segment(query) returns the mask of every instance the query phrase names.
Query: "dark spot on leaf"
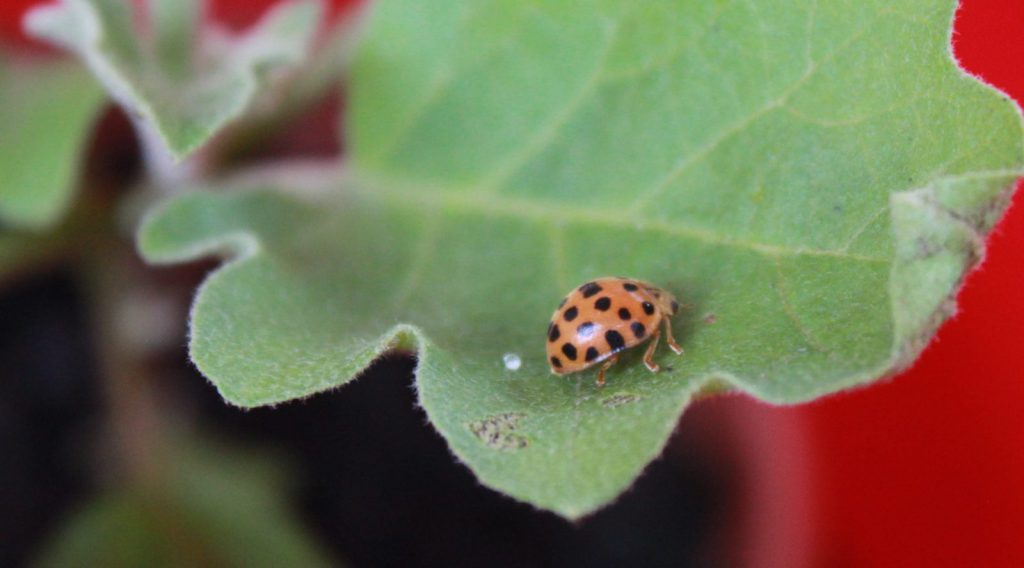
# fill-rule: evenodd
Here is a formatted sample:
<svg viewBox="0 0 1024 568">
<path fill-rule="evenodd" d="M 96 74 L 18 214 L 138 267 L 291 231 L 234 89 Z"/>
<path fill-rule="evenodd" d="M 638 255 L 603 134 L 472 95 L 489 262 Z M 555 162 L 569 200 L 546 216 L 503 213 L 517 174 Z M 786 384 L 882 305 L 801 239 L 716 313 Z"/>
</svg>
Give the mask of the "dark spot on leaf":
<svg viewBox="0 0 1024 568">
<path fill-rule="evenodd" d="M 598 310 L 602 311 L 606 311 L 610 308 L 611 304 L 610 298 L 606 297 L 601 297 L 595 302 L 594 307 Z"/>
<path fill-rule="evenodd" d="M 942 250 L 941 246 L 934 242 L 922 237 L 918 237 L 915 241 L 915 256 L 919 259 L 926 259 L 933 256 Z"/>
<path fill-rule="evenodd" d="M 574 320 L 578 316 L 578 311 L 577 307 L 573 306 L 563 312 L 563 317 L 565 321 L 570 322 Z"/>
<path fill-rule="evenodd" d="M 679 305 L 677 301 L 673 300 L 671 304 L 672 313 L 674 314 L 678 313 L 679 309 Z"/>
<path fill-rule="evenodd" d="M 717 317 L 715 313 L 707 313 L 709 314 L 705 315 L 702 321 L 706 324 L 713 324 L 717 321 Z"/>
<path fill-rule="evenodd" d="M 633 403 L 639 401 L 642 397 L 639 395 L 631 393 L 618 393 L 602 400 L 602 405 L 609 408 L 614 408 L 626 404 Z"/>
<path fill-rule="evenodd" d="M 523 413 L 509 412 L 495 415 L 479 420 L 468 423 L 467 427 L 483 444 L 489 448 L 502 451 L 509 451 L 521 449 L 529 445 L 526 437 L 515 432 L 521 419 L 525 416 Z"/>
</svg>

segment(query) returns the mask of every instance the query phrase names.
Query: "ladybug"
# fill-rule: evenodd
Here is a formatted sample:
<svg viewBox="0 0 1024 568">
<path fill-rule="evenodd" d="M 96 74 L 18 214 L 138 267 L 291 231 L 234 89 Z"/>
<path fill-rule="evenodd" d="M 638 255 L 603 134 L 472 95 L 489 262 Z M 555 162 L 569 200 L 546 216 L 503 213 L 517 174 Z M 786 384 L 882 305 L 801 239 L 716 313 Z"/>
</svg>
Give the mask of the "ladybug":
<svg viewBox="0 0 1024 568">
<path fill-rule="evenodd" d="M 553 315 L 548 328 L 547 353 L 552 372 L 558 375 L 578 372 L 603 362 L 598 372 L 597 385 L 604 386 L 606 370 L 616 363 L 621 351 L 651 340 L 644 356 L 644 363 L 651 372 L 659 372 L 660 366 L 651 359 L 661 334 L 660 325 L 664 322 L 666 341 L 675 354 L 683 354 L 683 349 L 674 341 L 669 320 L 678 312 L 680 306 L 672 294 L 663 289 L 640 280 L 618 277 L 605 277 L 588 282 L 575 289 L 564 298 Z"/>
</svg>

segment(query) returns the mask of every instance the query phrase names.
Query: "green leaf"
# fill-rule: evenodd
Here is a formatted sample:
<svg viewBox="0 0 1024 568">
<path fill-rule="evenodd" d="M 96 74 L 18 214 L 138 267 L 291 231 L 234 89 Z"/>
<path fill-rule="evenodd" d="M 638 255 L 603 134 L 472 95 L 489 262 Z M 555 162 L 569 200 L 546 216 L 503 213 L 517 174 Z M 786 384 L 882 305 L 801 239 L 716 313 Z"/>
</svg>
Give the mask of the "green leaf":
<svg viewBox="0 0 1024 568">
<path fill-rule="evenodd" d="M 86 136 L 102 102 L 102 93 L 82 70 L 62 64 L 6 66 L 0 56 L 0 144 L 0 218 L 0 222 L 10 225 L 37 229 L 50 225 L 59 219 L 67 209 L 75 187 Z"/>
<path fill-rule="evenodd" d="M 202 285 L 192 311 L 190 354 L 229 402 L 249 407 L 302 397 L 346 383 L 388 347 L 418 351 L 417 391 L 429 419 L 485 485 L 574 519 L 614 500 L 661 450 L 688 401 L 700 391 L 732 387 L 772 402 L 794 403 L 877 379 L 909 364 L 950 311 L 958 283 L 982 253 L 984 236 L 1001 214 L 1024 158 L 1020 115 L 1006 98 L 962 73 L 949 56 L 949 28 L 955 2 L 740 2 L 512 2 L 386 0 L 376 4 L 353 70 L 349 125 L 352 171 L 338 182 L 322 172 L 284 171 L 237 184 L 248 190 L 181 196 L 153 214 L 141 230 L 140 249 L 153 262 L 178 262 L 219 253 L 234 259 Z M 566 377 L 551 376 L 544 357 L 545 329 L 558 300 L 578 284 L 605 275 L 626 275 L 658 283 L 693 305 L 672 322 L 686 355 L 658 350 L 662 373 L 650 374 L 633 352 L 609 372 L 608 387 L 596 388 L 592 372 Z M 522 359 L 517 371 L 504 365 L 506 354 Z"/>
<path fill-rule="evenodd" d="M 194 151 L 227 124 L 241 115 L 268 82 L 270 69 L 294 64 L 303 60 L 323 8 L 317 0 L 297 0 L 280 4 L 249 32 L 237 38 L 229 38 L 221 31 L 200 29 L 199 0 L 148 0 L 151 34 L 137 33 L 132 4 L 118 0 L 61 0 L 58 4 L 35 9 L 26 18 L 26 27 L 33 34 L 75 52 L 88 66 L 113 97 L 133 115 L 146 121 L 173 156 L 179 160 Z"/>
<path fill-rule="evenodd" d="M 39 566 L 303 566 L 335 566 L 292 514 L 282 497 L 283 489 L 279 473 L 268 468 L 264 460 L 232 452 L 216 452 L 206 449 L 177 454 L 162 469 L 159 483 L 126 487 L 110 491 L 91 502 L 81 511 L 71 517 L 42 552 L 37 562 Z"/>
</svg>

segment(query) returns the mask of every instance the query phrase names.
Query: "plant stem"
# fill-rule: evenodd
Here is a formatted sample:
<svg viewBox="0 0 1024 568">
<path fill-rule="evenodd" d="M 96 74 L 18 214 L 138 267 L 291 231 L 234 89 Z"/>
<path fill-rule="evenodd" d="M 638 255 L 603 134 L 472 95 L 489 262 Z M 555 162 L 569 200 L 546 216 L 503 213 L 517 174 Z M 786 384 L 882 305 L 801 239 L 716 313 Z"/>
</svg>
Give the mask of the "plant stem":
<svg viewBox="0 0 1024 568">
<path fill-rule="evenodd" d="M 147 485 L 156 481 L 160 476 L 166 426 L 158 399 L 155 379 L 147 362 L 147 351 L 139 336 L 147 333 L 139 327 L 151 323 L 145 319 L 137 322 L 138 303 L 153 297 L 152 287 L 147 281 L 144 269 L 127 246 L 113 235 L 104 235 L 84 254 L 82 271 L 89 291 L 95 346 L 104 387 L 110 427 L 117 458 L 116 473 Z"/>
<path fill-rule="evenodd" d="M 197 161 L 193 159 L 187 159 L 181 162 L 177 162 L 168 150 L 152 123 L 140 118 L 134 118 L 132 122 L 137 134 L 145 167 L 152 185 L 164 192 L 172 192 L 183 185 L 189 180 L 195 177 L 197 168 Z"/>
</svg>

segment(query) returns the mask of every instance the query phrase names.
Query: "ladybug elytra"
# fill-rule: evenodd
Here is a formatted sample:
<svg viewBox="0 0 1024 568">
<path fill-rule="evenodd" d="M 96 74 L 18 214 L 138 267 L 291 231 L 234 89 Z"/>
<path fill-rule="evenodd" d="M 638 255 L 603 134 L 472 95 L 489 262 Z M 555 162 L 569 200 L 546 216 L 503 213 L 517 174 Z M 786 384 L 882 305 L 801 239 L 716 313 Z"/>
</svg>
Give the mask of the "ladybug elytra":
<svg viewBox="0 0 1024 568">
<path fill-rule="evenodd" d="M 553 373 L 560 375 L 581 371 L 601 363 L 597 378 L 597 386 L 604 386 L 606 370 L 617 362 L 620 352 L 650 340 L 644 356 L 644 363 L 651 372 L 658 372 L 660 367 L 652 358 L 662 332 L 660 327 L 663 322 L 666 342 L 676 354 L 683 354 L 683 349 L 674 341 L 669 319 L 679 311 L 679 304 L 670 292 L 643 281 L 618 277 L 604 277 L 583 284 L 568 294 L 556 310 L 548 327 L 547 356 Z"/>
</svg>

